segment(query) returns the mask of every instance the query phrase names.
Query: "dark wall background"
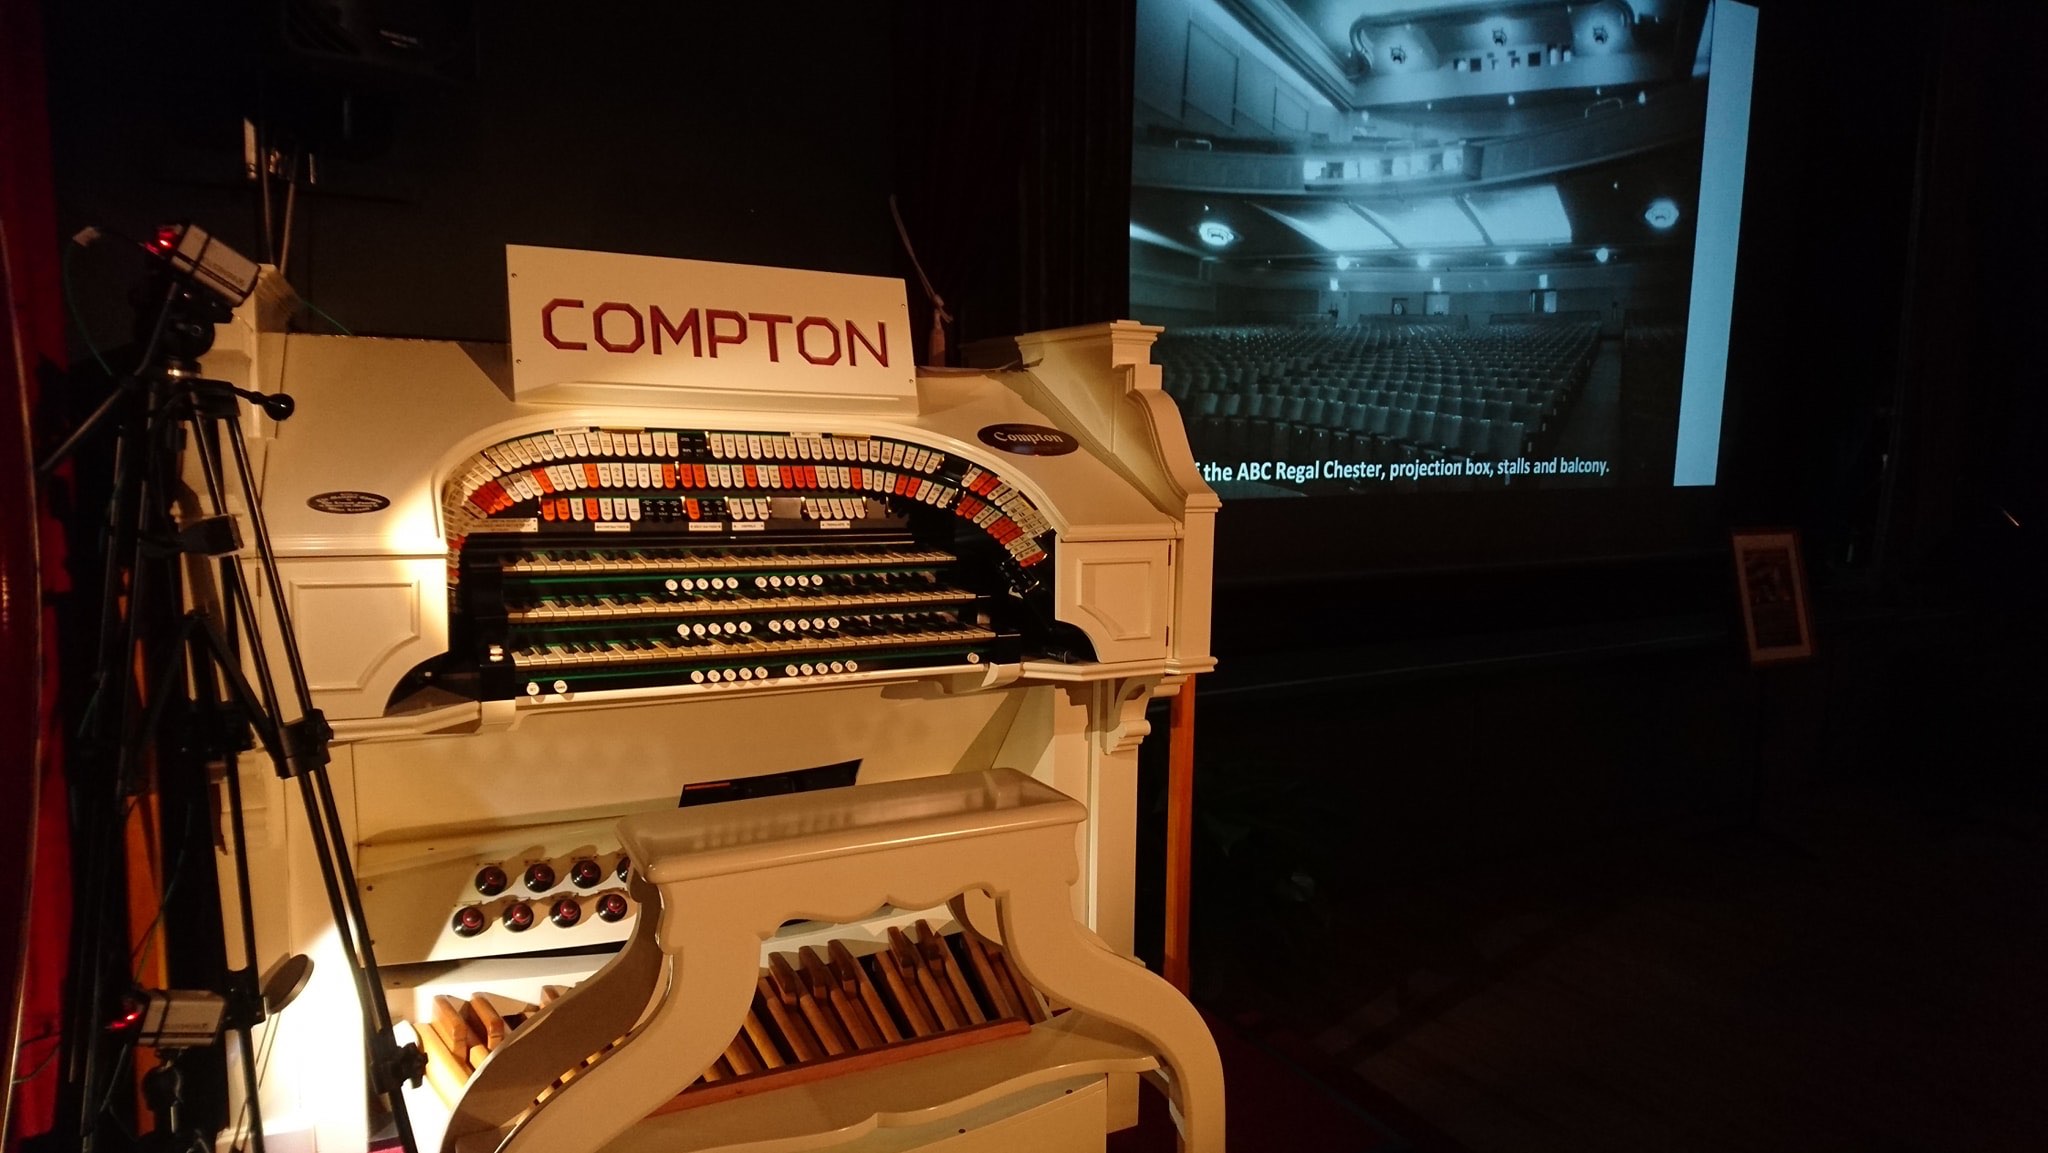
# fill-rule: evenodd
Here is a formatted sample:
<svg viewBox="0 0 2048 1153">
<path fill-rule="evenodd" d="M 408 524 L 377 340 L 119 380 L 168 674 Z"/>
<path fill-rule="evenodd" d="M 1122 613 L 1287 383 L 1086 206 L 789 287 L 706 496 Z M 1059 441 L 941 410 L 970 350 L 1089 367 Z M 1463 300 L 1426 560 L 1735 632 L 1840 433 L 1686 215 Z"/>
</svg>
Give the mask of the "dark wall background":
<svg viewBox="0 0 2048 1153">
<path fill-rule="evenodd" d="M 1984 65 L 1987 28 L 2011 44 L 2048 31 L 2048 12 L 1984 0 L 1935 7 L 1764 4 L 1721 487 L 1675 500 L 1602 492 L 1488 503 L 1459 494 L 1358 504 L 1227 508 L 1216 646 L 1225 668 L 1204 686 L 1201 796 L 1215 822 L 1264 811 L 1350 818 L 1360 886 L 1398 883 L 1398 862 L 1433 869 L 1605 835 L 1633 824 L 1742 817 L 1760 774 L 1893 773 L 1980 780 L 1992 757 L 1958 768 L 1952 751 L 2038 738 L 2037 703 L 2043 546 L 2042 215 L 2029 202 L 2043 175 L 2043 103 L 2024 70 Z M 360 333 L 502 339 L 502 244 L 554 244 L 907 277 L 921 336 L 923 303 L 887 215 L 891 190 L 963 338 L 1107 319 L 1124 311 L 1131 26 L 1129 5 L 1063 0 L 996 6 L 912 0 L 870 5 L 480 5 L 474 78 L 446 84 L 322 80 L 263 45 L 269 5 L 72 1 L 45 5 L 61 231 L 96 222 L 138 233 L 163 218 L 192 217 L 255 252 L 255 198 L 240 175 L 240 118 L 251 112 L 323 144 L 321 186 L 301 196 L 289 276 L 306 296 Z M 1741 664 L 1725 536 L 1730 524 L 1793 524 L 1803 529 L 1821 627 L 1819 661 L 1758 678 Z M 1251 899 L 1305 838 L 1278 817 L 1262 825 L 1272 860 L 1206 848 L 1197 889 Z M 88 326 L 107 344 L 126 329 L 127 258 L 106 247 L 79 254 L 72 274 Z M 346 140 L 331 97 L 341 87 L 358 95 Z"/>
<path fill-rule="evenodd" d="M 969 338 L 1107 318 L 1122 310 L 1129 16 L 1117 6 L 1071 1 L 989 9 L 940 3 L 572 6 L 532 2 L 476 4 L 473 49 L 453 80 L 409 77 L 370 67 L 340 69 L 282 49 L 271 31 L 292 10 L 332 6 L 272 0 L 154 4 L 125 0 L 47 4 L 58 196 L 65 232 L 93 223 L 138 235 L 161 220 L 191 218 L 261 259 L 259 200 L 242 171 L 242 119 L 269 125 L 282 148 L 303 144 L 318 161 L 319 181 L 299 196 L 287 275 L 299 292 L 360 334 L 504 340 L 503 244 L 555 245 L 913 278 L 888 212 L 895 191 L 925 266 Z M 125 332 L 128 255 L 108 248 L 78 257 L 79 298 L 102 344 Z"/>
</svg>

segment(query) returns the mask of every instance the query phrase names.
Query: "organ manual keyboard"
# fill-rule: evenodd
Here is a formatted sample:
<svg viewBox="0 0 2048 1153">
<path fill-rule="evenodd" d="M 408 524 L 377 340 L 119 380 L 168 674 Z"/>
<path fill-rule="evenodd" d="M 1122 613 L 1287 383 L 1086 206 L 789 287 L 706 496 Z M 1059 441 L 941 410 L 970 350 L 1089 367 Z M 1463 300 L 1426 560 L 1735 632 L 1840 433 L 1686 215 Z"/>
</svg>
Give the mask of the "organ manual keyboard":
<svg viewBox="0 0 2048 1153">
<path fill-rule="evenodd" d="M 1061 330 L 971 347 L 983 369 L 913 371 L 891 345 L 907 328 L 885 321 L 835 328 L 833 349 L 888 373 L 838 378 L 802 295 L 818 274 L 514 249 L 512 348 L 414 340 L 289 335 L 249 308 L 219 335 L 208 373 L 269 392 L 290 391 L 298 412 L 282 426 L 248 417 L 264 506 L 315 700 L 335 731 L 330 768 L 393 1015 L 431 1022 L 438 995 L 537 1004 L 546 986 L 576 987 L 506 1048 L 560 1063 L 537 1094 L 561 1093 L 557 1116 L 574 1112 L 568 1090 L 547 1088 L 668 1011 L 715 1016 L 701 1024 L 721 1050 L 742 1028 L 746 1005 L 693 989 L 687 964 L 665 996 L 579 1026 L 586 990 L 633 983 L 598 971 L 655 963 L 670 942 L 643 939 L 662 877 L 643 875 L 620 822 L 765 806 L 763 819 L 882 829 L 895 817 L 968 804 L 959 837 L 1009 837 L 1015 815 L 1055 813 L 1060 845 L 1045 864 L 1061 907 L 1094 949 L 1131 953 L 1136 755 L 1147 703 L 1207 669 L 1213 497 L 1148 356 L 1156 330 L 1127 322 Z M 844 1078 L 661 1115 L 743 1146 L 759 1107 L 792 1093 L 1064 1145 L 1135 1118 L 1133 1072 L 1154 1068 L 1220 1138 L 1220 1096 L 1188 1037 L 1200 1020 L 1162 984 L 1090 1012 L 1092 958 L 1045 944 L 1037 982 L 1057 1010 L 963 1068 L 1003 1069 L 978 1087 L 913 1058 Z M 270 1052 L 262 1102 L 271 1149 L 363 1150 L 380 1120 L 367 1115 L 356 1006 L 333 940 L 303 817 L 254 762 L 244 768 L 260 953 L 302 951 L 317 965 L 311 985 L 258 1035 Z M 1031 967 L 1033 944 L 1007 939 L 1002 900 L 1042 907 L 973 871 L 929 887 L 879 885 L 890 854 L 845 848 L 835 873 L 864 895 L 829 907 L 734 908 L 757 966 L 810 945 L 825 957 L 882 950 L 922 920 Z M 457 1117 L 508 1127 L 520 1110 L 470 1100 L 500 1055 L 451 1103 L 411 1090 L 425 1132 Z M 690 310 L 615 303 L 579 274 L 628 282 L 643 300 L 707 292 L 752 308 Z M 672 336 L 665 360 L 603 357 L 633 334 L 701 326 L 711 357 Z M 1015 771 L 1001 803 L 946 799 L 945 783 Z M 862 1148 L 873 1117 L 786 1146 Z M 716 1075 L 720 1052 L 681 1070 L 671 1092 Z M 1055 1082 L 1101 1105 L 1054 1107 Z M 819 375 L 788 378 L 800 348 Z"/>
</svg>

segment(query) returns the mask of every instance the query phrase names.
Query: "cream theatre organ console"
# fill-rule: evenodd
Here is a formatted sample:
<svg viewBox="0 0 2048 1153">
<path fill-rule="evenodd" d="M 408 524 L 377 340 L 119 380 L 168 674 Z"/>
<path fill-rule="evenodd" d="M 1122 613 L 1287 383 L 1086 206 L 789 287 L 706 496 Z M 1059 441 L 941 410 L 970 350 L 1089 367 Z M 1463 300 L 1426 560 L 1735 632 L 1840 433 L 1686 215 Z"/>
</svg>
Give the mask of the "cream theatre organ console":
<svg viewBox="0 0 2048 1153">
<path fill-rule="evenodd" d="M 981 370 L 900 371 L 901 382 L 836 392 L 831 376 L 796 388 L 756 387 L 740 365 L 715 378 L 522 380 L 516 282 L 514 346 L 275 334 L 251 311 L 221 333 L 208 374 L 295 396 L 298 414 L 279 426 L 249 418 L 266 515 L 314 697 L 336 730 L 330 770 L 394 1017 L 421 1024 L 448 995 L 536 1005 L 614 962 L 659 955 L 669 940 L 620 953 L 664 879 L 639 872 L 619 822 L 640 819 L 645 844 L 679 844 L 656 821 L 736 796 L 774 822 L 778 796 L 801 794 L 803 816 L 759 860 L 811 860 L 804 837 L 828 837 L 850 896 L 829 908 L 792 907 L 749 929 L 766 962 L 810 945 L 858 956 L 922 921 L 996 945 L 1004 933 L 995 875 L 897 886 L 855 835 L 934 806 L 969 806 L 948 835 L 1072 845 L 1047 866 L 1093 948 L 1131 953 L 1136 755 L 1147 701 L 1207 669 L 1213 494 L 1200 482 L 1176 413 L 1146 352 L 1156 330 L 1126 322 L 1029 335 L 970 349 Z M 354 994 L 340 964 L 304 821 L 283 785 L 245 763 L 260 964 L 290 950 L 311 953 L 317 969 L 305 995 L 258 1034 L 271 1049 L 263 1109 L 271 1149 L 363 1150 L 381 1120 L 368 1114 Z M 1131 1071 L 1156 1067 L 1178 1095 L 1209 1084 L 1142 1042 L 1183 1028 L 1130 1023 L 1130 1033 L 1084 1019 L 1091 988 L 1050 982 L 1046 996 L 1077 1007 L 986 1046 L 990 1068 L 1085 1041 L 1096 1057 L 1061 1072 L 1105 1084 L 1093 1141 L 1133 1116 Z M 919 1064 L 863 1074 L 899 1113 L 1018 1134 L 1070 1131 L 1078 1114 L 1048 1107 L 1049 1074 L 953 1088 L 951 1100 L 916 1101 Z M 830 1093 L 800 1085 L 672 1114 L 744 1148 L 746 1112 L 771 1095 Z M 1022 774 L 986 821 L 976 803 L 911 784 L 995 772 Z M 411 1091 L 428 1137 L 484 1107 Z M 776 1147 L 863 1147 L 859 1135 L 894 1123 L 877 1116 Z M 687 960 L 658 996 L 693 1003 Z M 517 1084 L 501 1069 L 493 1052 L 470 1084 Z M 878 798 L 835 818 L 836 788 Z M 618 1028 L 674 1011 L 635 1001 Z M 732 1038 L 739 1018 L 703 1026 Z M 492 1125 L 522 1115 L 497 1103 Z"/>
</svg>

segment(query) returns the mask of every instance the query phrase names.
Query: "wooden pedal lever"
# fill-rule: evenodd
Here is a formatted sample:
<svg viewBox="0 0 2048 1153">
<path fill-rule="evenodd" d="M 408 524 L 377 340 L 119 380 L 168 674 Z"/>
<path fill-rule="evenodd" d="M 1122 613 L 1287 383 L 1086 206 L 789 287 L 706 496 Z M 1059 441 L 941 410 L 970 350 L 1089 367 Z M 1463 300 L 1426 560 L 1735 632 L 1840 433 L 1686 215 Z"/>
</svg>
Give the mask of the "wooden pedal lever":
<svg viewBox="0 0 2048 1153">
<path fill-rule="evenodd" d="M 967 1022 L 961 1009 L 953 1000 L 950 992 L 924 963 L 917 948 L 900 928 L 891 927 L 888 932 L 891 949 L 906 978 L 914 979 L 937 1020 L 942 1032 L 964 1028 Z"/>
<path fill-rule="evenodd" d="M 831 956 L 831 968 L 843 988 L 859 999 L 879 1032 L 883 1043 L 901 1042 L 904 1037 L 881 994 L 858 959 L 853 956 L 843 941 L 834 938 L 828 945 Z"/>
<path fill-rule="evenodd" d="M 801 979 L 795 974 L 783 954 L 770 954 L 770 979 L 787 1007 L 794 1006 L 809 1025 L 825 1053 L 834 1056 L 848 1052 L 853 1045 L 837 1024 L 817 1002 Z"/>
<path fill-rule="evenodd" d="M 842 1025 L 854 1048 L 858 1050 L 878 1047 L 883 1042 L 879 1030 L 868 1016 L 864 1006 L 843 987 L 814 947 L 806 946 L 800 950 L 799 957 L 813 997 L 823 1006 L 827 1006 L 835 1020 Z"/>
<path fill-rule="evenodd" d="M 934 931 L 927 921 L 920 920 L 916 926 L 919 947 L 929 966 L 942 975 L 970 1024 L 984 1024 L 988 1019 L 968 983 L 954 955 L 942 937 Z"/>
</svg>

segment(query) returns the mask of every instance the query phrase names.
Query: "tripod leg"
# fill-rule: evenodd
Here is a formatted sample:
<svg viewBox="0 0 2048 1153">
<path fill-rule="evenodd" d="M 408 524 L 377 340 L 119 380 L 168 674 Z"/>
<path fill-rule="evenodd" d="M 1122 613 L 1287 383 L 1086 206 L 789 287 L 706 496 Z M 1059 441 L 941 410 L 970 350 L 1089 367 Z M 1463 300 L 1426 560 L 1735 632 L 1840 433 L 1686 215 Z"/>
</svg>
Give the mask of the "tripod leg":
<svg viewBox="0 0 2048 1153">
<path fill-rule="evenodd" d="M 237 1002 L 239 1021 L 234 1029 L 253 1153 L 266 1153 L 260 1097 L 260 1080 L 251 1026 L 262 1018 L 265 1008 L 255 977 L 258 967 L 254 928 L 254 905 L 248 869 L 244 811 L 237 751 L 238 736 L 224 711 L 214 674 L 216 670 L 232 668 L 222 650 L 222 637 L 195 613 L 187 618 L 186 630 L 195 705 L 210 717 L 225 780 L 243 953 L 243 969 L 228 974 L 233 998 Z M 231 558 L 223 562 L 223 567 L 234 564 Z"/>
</svg>

